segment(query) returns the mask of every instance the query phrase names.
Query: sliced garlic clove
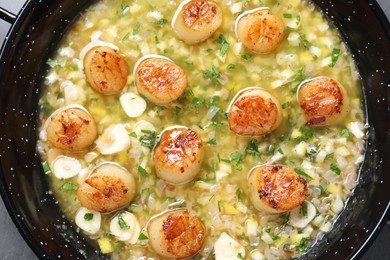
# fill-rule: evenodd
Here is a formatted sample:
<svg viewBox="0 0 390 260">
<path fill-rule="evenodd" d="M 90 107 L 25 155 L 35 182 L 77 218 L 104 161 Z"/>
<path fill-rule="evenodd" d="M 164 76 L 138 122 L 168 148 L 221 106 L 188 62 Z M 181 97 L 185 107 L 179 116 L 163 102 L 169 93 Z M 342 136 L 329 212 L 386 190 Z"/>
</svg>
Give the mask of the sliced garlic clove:
<svg viewBox="0 0 390 260">
<path fill-rule="evenodd" d="M 95 234 L 100 230 L 101 222 L 101 215 L 99 212 L 91 211 L 84 207 L 80 207 L 78 211 L 76 212 L 75 221 L 76 225 L 80 228 L 86 232 L 90 234 Z"/>
<path fill-rule="evenodd" d="M 133 93 L 129 92 L 120 96 L 120 102 L 123 109 L 127 116 L 134 118 L 139 116 L 143 114 L 146 109 L 147 105 L 146 101 L 141 97 Z"/>
<path fill-rule="evenodd" d="M 53 165 L 53 172 L 55 176 L 59 179 L 67 179 L 75 176 L 81 171 L 82 167 L 81 163 L 77 159 L 70 157 L 62 155 L 60 155 L 54 160 Z"/>
<path fill-rule="evenodd" d="M 102 155 L 112 154 L 127 150 L 130 146 L 130 138 L 126 129 L 124 125 L 118 124 L 117 125 L 113 125 L 106 129 L 102 135 L 95 142 L 98 150 Z"/>
<path fill-rule="evenodd" d="M 243 246 L 227 234 L 228 233 L 223 232 L 217 240 L 214 245 L 215 255 L 215 259 L 220 260 L 241 259 L 245 259 L 245 250 Z"/>
<path fill-rule="evenodd" d="M 131 244 L 136 244 L 141 231 L 139 222 L 138 221 L 135 216 L 131 213 L 126 211 L 118 213 L 111 221 L 110 224 L 110 233 L 116 237 L 119 241 L 123 241 L 128 243 Z"/>
<path fill-rule="evenodd" d="M 72 83 L 71 81 L 67 80 L 63 82 L 62 82 L 60 86 L 60 89 L 63 91 L 66 105 L 82 103 L 85 99 L 85 94 L 82 88 Z"/>
</svg>

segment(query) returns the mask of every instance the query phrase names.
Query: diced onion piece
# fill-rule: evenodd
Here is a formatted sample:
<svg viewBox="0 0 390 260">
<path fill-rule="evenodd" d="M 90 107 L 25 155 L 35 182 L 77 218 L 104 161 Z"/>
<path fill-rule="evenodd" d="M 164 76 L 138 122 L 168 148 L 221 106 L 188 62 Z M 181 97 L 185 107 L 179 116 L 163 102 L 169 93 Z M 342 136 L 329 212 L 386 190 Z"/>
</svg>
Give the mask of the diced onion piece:
<svg viewBox="0 0 390 260">
<path fill-rule="evenodd" d="M 113 218 L 110 223 L 110 230 L 111 234 L 115 236 L 119 241 L 123 241 L 128 243 L 131 244 L 136 244 L 141 231 L 139 222 L 138 221 L 135 216 L 131 213 L 126 211 L 120 213 Z"/>
<path fill-rule="evenodd" d="M 364 137 L 364 133 L 359 126 L 359 122 L 352 122 L 347 125 L 348 130 L 357 138 L 360 139 Z"/>
<path fill-rule="evenodd" d="M 224 231 L 217 240 L 214 245 L 215 255 L 216 260 L 227 260 L 245 258 L 245 251 L 244 247 L 231 237 L 227 234 Z"/>
<path fill-rule="evenodd" d="M 300 36 L 299 34 L 295 32 L 291 32 L 288 37 L 287 40 L 288 38 L 289 43 L 293 46 L 298 46 L 300 42 Z"/>
<path fill-rule="evenodd" d="M 319 228 L 321 232 L 327 233 L 328 232 L 332 229 L 332 223 L 328 222 L 326 222 L 321 226 L 319 227 L 321 228 Z"/>
<path fill-rule="evenodd" d="M 258 232 L 257 233 L 258 223 L 256 220 L 250 219 L 246 221 L 246 235 L 249 236 L 256 236 Z"/>
<path fill-rule="evenodd" d="M 76 213 L 75 220 L 76 225 L 83 230 L 89 233 L 90 234 L 95 234 L 100 230 L 101 222 L 101 215 L 99 212 L 91 211 L 84 207 L 80 207 Z"/>
<path fill-rule="evenodd" d="M 230 8 L 232 13 L 234 14 L 238 13 L 242 11 L 242 4 L 243 3 L 240 2 L 232 4 Z"/>
<path fill-rule="evenodd" d="M 306 142 L 302 141 L 297 145 L 296 145 L 294 149 L 296 154 L 302 157 L 304 157 L 306 153 L 307 149 L 307 145 Z"/>
<path fill-rule="evenodd" d="M 253 250 L 250 254 L 252 260 L 263 260 L 265 259 L 264 255 L 258 250 L 257 249 Z"/>
<path fill-rule="evenodd" d="M 261 236 L 261 240 L 263 240 L 266 244 L 270 244 L 273 243 L 273 240 L 269 233 L 268 233 L 264 231 L 263 231 Z"/>
<path fill-rule="evenodd" d="M 147 105 L 146 101 L 141 97 L 133 93 L 129 92 L 120 96 L 120 102 L 123 109 L 127 116 L 134 118 L 139 116 L 143 114 L 146 109 Z"/>
<path fill-rule="evenodd" d="M 331 210 L 336 214 L 340 213 L 343 209 L 344 208 L 344 204 L 341 198 L 339 197 L 341 196 L 337 196 L 335 201 L 333 202 L 331 206 Z"/>
<path fill-rule="evenodd" d="M 53 163 L 53 172 L 55 176 L 59 179 L 67 179 L 75 176 L 79 173 L 82 168 L 81 163 L 77 159 L 70 157 L 61 155 L 57 157 Z"/>
<path fill-rule="evenodd" d="M 113 125 L 106 129 L 102 135 L 96 140 L 97 149 L 98 149 L 100 153 L 104 155 L 117 153 L 121 151 L 127 150 L 130 146 L 130 138 L 127 131 L 124 126 L 125 125 L 118 124 L 117 125 Z"/>
<path fill-rule="evenodd" d="M 299 228 L 303 228 L 307 226 L 314 218 L 316 214 L 316 210 L 315 206 L 311 203 L 310 202 L 306 202 L 307 204 L 307 214 L 305 217 L 302 213 L 302 211 L 300 207 L 295 209 L 291 211 L 289 221 L 292 226 Z"/>
</svg>

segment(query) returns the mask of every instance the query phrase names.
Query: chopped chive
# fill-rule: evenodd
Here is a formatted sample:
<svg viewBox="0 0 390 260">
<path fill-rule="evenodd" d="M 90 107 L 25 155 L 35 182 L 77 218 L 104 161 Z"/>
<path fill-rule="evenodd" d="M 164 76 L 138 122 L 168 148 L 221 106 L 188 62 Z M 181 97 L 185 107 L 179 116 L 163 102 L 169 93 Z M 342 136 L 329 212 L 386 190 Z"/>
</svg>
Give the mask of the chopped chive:
<svg viewBox="0 0 390 260">
<path fill-rule="evenodd" d="M 155 44 L 159 44 L 160 42 L 157 35 L 155 37 Z"/>
<path fill-rule="evenodd" d="M 291 105 L 290 101 L 286 102 L 282 104 L 282 109 L 285 109 L 290 107 Z"/>
<path fill-rule="evenodd" d="M 313 178 L 304 171 L 298 168 L 294 168 L 294 171 L 298 174 L 304 177 L 308 180 L 309 180 L 309 181 L 313 179 Z"/>
<path fill-rule="evenodd" d="M 343 128 L 340 132 L 340 136 L 343 137 L 349 137 L 350 135 L 350 133 L 348 129 L 347 128 Z"/>
<path fill-rule="evenodd" d="M 246 59 L 244 60 L 249 60 L 251 57 L 251 55 L 247 53 L 246 53 L 242 55 L 241 54 L 241 58 Z"/>
<path fill-rule="evenodd" d="M 142 240 L 148 240 L 148 237 L 143 233 L 141 233 L 138 238 L 138 240 L 144 241 Z"/>
<path fill-rule="evenodd" d="M 140 174 L 141 176 L 146 177 L 148 174 L 146 170 L 141 166 L 139 165 L 137 169 L 137 170 Z"/>
<path fill-rule="evenodd" d="M 334 153 L 330 153 L 326 155 L 325 160 L 330 161 L 334 159 Z"/>
<path fill-rule="evenodd" d="M 42 166 L 45 174 L 47 175 L 51 175 L 52 172 L 49 165 L 47 161 L 43 161 L 45 162 L 42 162 Z"/>
<path fill-rule="evenodd" d="M 161 27 L 168 22 L 168 20 L 164 18 L 157 20 L 155 23 L 156 26 Z"/>
<path fill-rule="evenodd" d="M 216 145 L 217 144 L 217 140 L 214 138 L 211 139 L 206 143 L 212 145 Z"/>
<path fill-rule="evenodd" d="M 245 259 L 241 252 L 240 251 L 237 255 L 237 258 L 244 260 Z"/>
<path fill-rule="evenodd" d="M 292 14 L 290 13 L 285 13 L 284 12 L 283 17 L 287 19 L 291 19 L 292 18 Z"/>
<path fill-rule="evenodd" d="M 128 40 L 130 36 L 130 32 L 128 32 L 122 39 L 123 41 Z"/>
<path fill-rule="evenodd" d="M 132 132 L 128 135 L 131 137 L 137 138 L 137 134 L 134 132 Z"/>
<path fill-rule="evenodd" d="M 340 52 L 340 49 L 336 48 L 333 48 L 331 56 L 331 61 L 332 61 L 330 65 L 328 66 L 330 67 L 334 67 L 336 64 L 338 60 Z"/>
<path fill-rule="evenodd" d="M 124 213 L 123 215 L 123 213 L 119 213 L 118 216 L 118 224 L 122 230 L 128 230 L 130 229 L 130 225 L 129 227 L 123 218 Z"/>
<path fill-rule="evenodd" d="M 303 216 L 307 217 L 308 213 L 308 204 L 309 203 L 305 202 L 304 203 L 300 208 L 300 212 Z"/>
<path fill-rule="evenodd" d="M 236 65 L 234 64 L 229 64 L 227 67 L 228 70 L 232 70 L 236 68 Z"/>
<path fill-rule="evenodd" d="M 277 151 L 281 154 L 284 155 L 284 153 L 282 149 L 283 148 L 279 148 Z"/>
<path fill-rule="evenodd" d="M 65 183 L 59 188 L 60 190 L 73 191 L 77 190 L 78 186 L 70 182 L 67 182 Z"/>
<path fill-rule="evenodd" d="M 136 35 L 140 33 L 140 25 L 136 26 L 138 27 L 133 28 L 132 35 Z"/>
<path fill-rule="evenodd" d="M 338 166 L 334 163 L 331 163 L 330 168 L 336 175 L 340 175 L 341 171 Z"/>
</svg>

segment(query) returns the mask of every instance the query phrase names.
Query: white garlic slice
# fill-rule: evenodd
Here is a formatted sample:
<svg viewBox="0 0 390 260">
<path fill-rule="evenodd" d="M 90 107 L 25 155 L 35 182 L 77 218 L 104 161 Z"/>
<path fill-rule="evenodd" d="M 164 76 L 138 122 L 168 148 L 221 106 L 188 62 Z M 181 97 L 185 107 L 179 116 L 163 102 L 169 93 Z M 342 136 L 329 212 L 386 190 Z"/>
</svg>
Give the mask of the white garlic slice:
<svg viewBox="0 0 390 260">
<path fill-rule="evenodd" d="M 100 230 L 101 222 L 101 215 L 99 212 L 91 211 L 84 207 L 80 207 L 76 213 L 75 220 L 76 225 L 80 228 L 86 232 L 90 234 L 95 234 Z"/>
<path fill-rule="evenodd" d="M 116 237 L 119 241 L 123 241 L 128 243 L 131 244 L 136 244 L 141 231 L 139 222 L 138 221 L 132 213 L 125 211 L 118 213 L 111 221 L 110 224 L 110 233 Z"/>
<path fill-rule="evenodd" d="M 99 39 L 102 33 L 101 31 L 97 31 L 99 32 L 95 32 L 91 37 L 91 42 L 90 42 L 81 50 L 80 55 L 80 60 L 84 60 L 85 55 L 92 49 L 95 47 L 100 46 L 106 46 L 111 48 L 115 50 L 119 50 L 119 48 L 115 45 L 109 42 L 103 41 Z"/>
<path fill-rule="evenodd" d="M 55 176 L 59 179 L 67 179 L 75 176 L 81 171 L 82 167 L 81 163 L 77 159 L 70 157 L 62 155 L 60 155 L 54 160 L 53 165 L 53 172 Z"/>
<path fill-rule="evenodd" d="M 85 94 L 82 88 L 74 84 L 70 81 L 69 80 L 65 80 L 65 81 L 61 83 L 60 88 L 63 91 L 66 105 L 72 104 L 76 104 L 81 103 L 85 100 Z"/>
<path fill-rule="evenodd" d="M 139 116 L 143 114 L 146 109 L 147 105 L 146 101 L 141 97 L 133 93 L 129 92 L 120 96 L 120 102 L 123 109 L 127 116 L 134 118 Z"/>
<path fill-rule="evenodd" d="M 112 154 L 127 150 L 130 146 L 130 138 L 126 129 L 124 125 L 118 124 L 111 126 L 105 130 L 101 136 L 95 142 L 98 150 L 102 155 Z"/>
</svg>

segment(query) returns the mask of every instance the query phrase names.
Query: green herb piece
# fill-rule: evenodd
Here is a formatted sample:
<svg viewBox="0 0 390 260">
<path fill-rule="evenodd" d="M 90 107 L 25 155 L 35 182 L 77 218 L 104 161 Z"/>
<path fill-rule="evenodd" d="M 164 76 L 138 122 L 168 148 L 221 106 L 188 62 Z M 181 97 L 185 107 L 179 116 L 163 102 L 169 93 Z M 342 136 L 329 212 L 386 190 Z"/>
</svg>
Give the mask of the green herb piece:
<svg viewBox="0 0 390 260">
<path fill-rule="evenodd" d="M 219 105 L 220 97 L 221 96 L 213 96 L 211 99 L 210 105 L 213 106 L 217 106 Z"/>
<path fill-rule="evenodd" d="M 245 152 L 248 154 L 253 154 L 256 158 L 256 159 L 260 160 L 261 158 L 260 153 L 258 149 L 258 141 L 256 139 L 252 139 L 249 143 L 247 147 L 246 148 Z"/>
<path fill-rule="evenodd" d="M 244 53 L 246 54 L 242 54 L 241 57 L 242 58 L 245 60 L 249 60 L 251 57 L 252 56 L 248 53 Z"/>
<path fill-rule="evenodd" d="M 123 218 L 124 213 L 119 213 L 118 216 L 118 224 L 122 230 L 128 230 L 130 229 L 130 225 L 129 227 Z"/>
<path fill-rule="evenodd" d="M 222 212 L 222 207 L 221 209 L 222 204 L 226 201 L 224 200 L 218 200 L 218 202 L 217 203 L 219 212 Z"/>
<path fill-rule="evenodd" d="M 284 153 L 281 147 L 280 149 L 279 147 L 278 152 L 283 155 L 284 155 Z"/>
<path fill-rule="evenodd" d="M 160 42 L 158 36 L 156 34 L 155 39 L 155 44 L 159 44 Z"/>
<path fill-rule="evenodd" d="M 243 158 L 241 153 L 237 151 L 235 152 L 233 152 L 230 156 L 230 160 L 233 165 L 238 169 L 236 170 L 242 170 L 242 166 L 240 165 L 242 161 Z"/>
<path fill-rule="evenodd" d="M 49 58 L 46 63 L 48 65 L 52 68 L 55 68 L 53 67 L 57 66 L 57 61 L 50 58 Z"/>
<path fill-rule="evenodd" d="M 157 106 L 156 109 L 157 114 L 158 113 L 167 109 L 165 106 Z"/>
<path fill-rule="evenodd" d="M 181 107 L 177 106 L 175 106 L 175 114 L 176 116 L 179 115 L 182 109 Z"/>
<path fill-rule="evenodd" d="M 70 182 L 67 182 L 65 183 L 58 189 L 68 191 L 73 191 L 77 190 L 78 186 Z"/>
<path fill-rule="evenodd" d="M 94 215 L 93 213 L 86 213 L 84 216 L 84 220 L 89 221 L 91 221 L 93 219 Z"/>
<path fill-rule="evenodd" d="M 138 240 L 145 241 L 143 240 L 148 240 L 148 238 L 144 233 L 140 233 L 139 238 L 138 236 Z"/>
<path fill-rule="evenodd" d="M 334 153 L 330 153 L 326 155 L 325 160 L 330 161 L 334 159 Z"/>
<path fill-rule="evenodd" d="M 307 238 L 303 238 L 300 240 L 300 244 L 295 247 L 295 251 L 299 253 L 302 253 L 307 251 L 309 247 L 309 239 Z"/>
<path fill-rule="evenodd" d="M 132 132 L 128 135 L 131 137 L 137 138 L 137 134 L 134 132 Z"/>
<path fill-rule="evenodd" d="M 240 187 L 239 186 L 236 190 L 236 194 L 238 202 L 242 202 L 243 200 L 242 201 L 243 193 Z"/>
<path fill-rule="evenodd" d="M 146 177 L 148 174 L 146 170 L 140 165 L 139 165 L 137 169 L 137 170 L 140 174 L 141 176 Z"/>
<path fill-rule="evenodd" d="M 225 129 L 226 127 L 226 126 L 223 122 L 219 122 L 213 121 L 208 125 L 207 124 L 207 128 L 216 129 Z"/>
<path fill-rule="evenodd" d="M 334 163 L 331 163 L 330 166 L 330 170 L 332 170 L 336 175 L 340 175 L 341 171 L 338 166 Z"/>
<path fill-rule="evenodd" d="M 308 204 L 306 201 L 300 208 L 300 212 L 303 216 L 307 217 L 308 213 Z"/>
<path fill-rule="evenodd" d="M 309 181 L 313 179 L 311 176 L 304 171 L 298 168 L 294 168 L 294 171 L 298 174 L 304 177 Z"/>
<path fill-rule="evenodd" d="M 206 143 L 212 145 L 216 145 L 217 144 L 217 140 L 214 138 L 211 139 Z"/>
<path fill-rule="evenodd" d="M 321 194 L 323 194 L 325 190 L 323 186 L 321 185 L 318 186 L 318 187 L 320 190 Z"/>
<path fill-rule="evenodd" d="M 206 100 L 204 98 L 194 97 L 191 102 L 190 107 L 196 108 L 195 109 L 195 113 L 198 114 L 199 114 L 199 110 L 202 105 L 206 104 Z"/>
<path fill-rule="evenodd" d="M 348 129 L 347 128 L 343 128 L 340 132 L 340 136 L 343 137 L 349 137 L 350 135 L 350 133 Z"/>
<path fill-rule="evenodd" d="M 301 44 L 305 49 L 309 49 L 311 44 L 309 42 L 306 38 L 306 36 L 303 32 L 298 29 L 293 28 L 289 27 L 288 28 L 292 31 L 298 33 L 300 40 Z M 300 20 L 300 16 L 298 16 L 297 19 L 297 24 L 299 24 Z"/>
<path fill-rule="evenodd" d="M 229 64 L 227 67 L 228 70 L 232 70 L 236 68 L 236 65 L 234 64 Z"/>
<path fill-rule="evenodd" d="M 192 90 L 190 89 L 189 89 L 185 91 L 181 97 L 179 97 L 178 101 L 181 103 L 183 103 L 187 101 L 187 97 L 194 97 L 194 94 Z"/>
<path fill-rule="evenodd" d="M 129 32 L 121 39 L 124 41 L 128 40 L 130 36 L 130 32 Z"/>
<path fill-rule="evenodd" d="M 245 259 L 241 252 L 240 251 L 237 255 L 237 258 L 240 259 L 244 260 Z"/>
<path fill-rule="evenodd" d="M 224 57 L 228 49 L 230 44 L 227 41 L 223 34 L 220 34 L 217 40 L 220 45 L 221 45 L 220 54 L 223 58 Z"/>
<path fill-rule="evenodd" d="M 47 161 L 43 161 L 45 162 L 42 162 L 42 166 L 43 168 L 44 174 L 49 175 L 51 175 L 52 172 L 49 165 Z"/>
<path fill-rule="evenodd" d="M 156 133 L 154 131 L 146 130 L 141 130 L 142 134 L 143 133 L 147 135 L 142 135 L 139 139 L 141 146 L 147 147 L 148 148 L 152 148 L 154 145 L 156 141 L 157 137 Z"/>
<path fill-rule="evenodd" d="M 132 35 L 136 35 L 140 33 L 140 25 L 136 26 L 138 27 L 133 28 Z"/>
<path fill-rule="evenodd" d="M 282 104 L 282 109 L 286 109 L 290 107 L 291 107 L 291 105 L 290 101 L 286 102 Z"/>
<path fill-rule="evenodd" d="M 215 84 L 219 84 L 218 78 L 219 80 L 221 77 L 221 75 L 217 68 L 213 65 L 211 70 L 206 70 L 203 74 L 204 78 L 207 79 L 212 79 L 212 82 Z"/>
<path fill-rule="evenodd" d="M 287 19 L 291 19 L 292 18 L 292 14 L 290 13 L 285 13 L 284 12 L 283 17 Z"/>
<path fill-rule="evenodd" d="M 276 235 L 275 235 L 273 236 L 272 237 L 273 242 L 274 241 L 280 239 L 280 236 Z"/>
<path fill-rule="evenodd" d="M 338 60 L 340 52 L 340 49 L 337 48 L 333 48 L 331 56 L 331 65 L 330 63 L 329 67 L 334 67 L 336 64 Z"/>
<path fill-rule="evenodd" d="M 164 18 L 157 20 L 155 23 L 156 26 L 161 27 L 168 22 L 168 20 Z"/>
<path fill-rule="evenodd" d="M 301 20 L 301 17 L 299 16 L 297 16 L 296 19 L 296 25 L 300 25 L 299 24 Z"/>
</svg>

